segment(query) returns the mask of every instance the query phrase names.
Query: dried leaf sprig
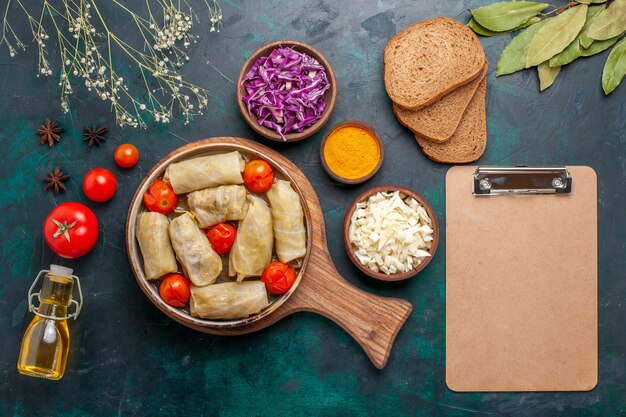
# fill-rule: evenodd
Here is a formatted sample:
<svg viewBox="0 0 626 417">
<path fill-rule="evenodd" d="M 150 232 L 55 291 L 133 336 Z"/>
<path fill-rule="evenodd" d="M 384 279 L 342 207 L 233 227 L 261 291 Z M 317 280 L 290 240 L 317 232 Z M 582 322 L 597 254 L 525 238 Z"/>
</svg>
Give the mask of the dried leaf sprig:
<svg viewBox="0 0 626 417">
<path fill-rule="evenodd" d="M 523 29 L 505 48 L 499 60 L 496 73 L 497 76 L 509 74 L 531 67 L 537 67 L 541 90 L 551 87 L 562 67 L 581 57 L 593 56 L 613 46 L 604 67 L 602 77 L 602 88 L 607 95 L 614 91 L 626 75 L 626 26 L 626 0 L 613 0 L 607 5 L 607 0 L 575 0 L 559 7 L 532 1 L 501 1 L 471 10 L 472 18 L 468 24 L 473 31 L 482 36 L 493 36 Z M 546 12 L 549 7 L 553 8 Z"/>
<path fill-rule="evenodd" d="M 32 36 L 38 47 L 38 75 L 49 76 L 54 73 L 47 56 L 46 42 L 51 38 L 44 24 L 49 24 L 50 34 L 56 35 L 61 64 L 58 70 L 61 95 L 61 105 L 65 112 L 69 111 L 70 98 L 75 88 L 84 87 L 102 100 L 109 103 L 119 125 L 145 128 L 149 117 L 160 123 L 169 123 L 176 112 L 180 112 L 186 124 L 196 115 L 202 114 L 208 103 L 209 91 L 183 79 L 178 71 L 190 58 L 187 52 L 189 47 L 197 41 L 197 35 L 192 34 L 193 23 L 200 20 L 186 0 L 145 0 L 145 13 L 141 14 L 119 0 L 42 0 L 38 17 L 34 18 L 24 4 L 25 0 L 8 0 L 4 13 L 0 46 L 6 46 L 10 57 L 26 49 L 10 22 L 8 15 L 10 10 L 16 9 L 26 16 Z M 116 33 L 110 23 L 105 18 L 102 9 L 103 5 L 119 9 L 123 16 L 131 20 L 143 41 L 136 45 L 129 43 Z M 112 57 L 118 55 L 125 57 L 137 71 L 143 93 L 137 97 L 114 65 Z M 211 25 L 210 32 L 218 31 L 221 27 L 222 15 L 218 0 L 202 0 L 206 5 Z"/>
</svg>

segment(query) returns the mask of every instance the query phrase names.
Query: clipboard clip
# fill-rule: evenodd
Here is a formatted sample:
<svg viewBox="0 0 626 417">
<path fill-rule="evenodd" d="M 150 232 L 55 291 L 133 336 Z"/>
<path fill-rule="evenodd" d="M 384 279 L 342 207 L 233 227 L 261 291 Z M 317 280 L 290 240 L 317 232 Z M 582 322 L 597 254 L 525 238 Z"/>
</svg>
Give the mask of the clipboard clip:
<svg viewBox="0 0 626 417">
<path fill-rule="evenodd" d="M 572 177 L 565 167 L 533 167 L 523 166 L 507 167 L 485 166 L 477 168 L 473 175 L 473 182 L 472 193 L 477 196 L 490 195 L 517 195 L 550 194 L 570 194 L 572 186 Z"/>
</svg>

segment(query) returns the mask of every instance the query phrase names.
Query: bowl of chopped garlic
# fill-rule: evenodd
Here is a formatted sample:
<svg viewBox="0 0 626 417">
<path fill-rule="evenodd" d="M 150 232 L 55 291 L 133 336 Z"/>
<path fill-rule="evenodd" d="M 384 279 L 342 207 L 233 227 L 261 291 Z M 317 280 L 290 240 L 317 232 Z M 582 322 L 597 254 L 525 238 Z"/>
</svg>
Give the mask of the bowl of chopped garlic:
<svg viewBox="0 0 626 417">
<path fill-rule="evenodd" d="M 358 196 L 349 207 L 344 218 L 343 229 L 344 244 L 348 257 L 358 269 L 369 277 L 382 281 L 402 281 L 415 275 L 428 265 L 435 254 L 439 240 L 439 229 L 437 220 L 433 209 L 421 195 L 407 188 L 393 185 L 382 185 L 369 190 Z"/>
</svg>

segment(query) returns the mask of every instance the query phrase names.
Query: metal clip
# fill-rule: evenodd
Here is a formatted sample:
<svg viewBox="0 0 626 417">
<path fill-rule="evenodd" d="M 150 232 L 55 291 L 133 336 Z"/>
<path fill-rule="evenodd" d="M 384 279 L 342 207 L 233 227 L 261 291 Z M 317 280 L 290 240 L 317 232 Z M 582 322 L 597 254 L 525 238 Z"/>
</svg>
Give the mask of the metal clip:
<svg viewBox="0 0 626 417">
<path fill-rule="evenodd" d="M 76 301 L 73 297 L 70 301 L 70 305 L 75 305 L 74 312 L 63 317 L 45 315 L 39 312 L 39 307 L 35 307 L 33 300 L 36 296 L 40 304 L 42 300 L 39 298 L 40 292 L 33 293 L 39 279 L 52 271 L 48 270 L 41 270 L 36 277 L 28 291 L 28 295 L 29 311 L 43 318 L 54 320 L 61 320 L 76 319 L 80 313 L 83 302 L 83 297 L 79 278 L 73 274 L 69 276 L 76 282 L 76 286 L 78 293 L 79 301 Z"/>
<path fill-rule="evenodd" d="M 572 177 L 565 167 L 529 167 L 525 166 L 507 167 L 490 167 L 478 167 L 473 175 L 473 182 L 472 193 L 477 196 L 486 195 L 508 195 L 512 194 L 516 195 L 539 194 L 570 194 L 572 186 Z"/>
</svg>

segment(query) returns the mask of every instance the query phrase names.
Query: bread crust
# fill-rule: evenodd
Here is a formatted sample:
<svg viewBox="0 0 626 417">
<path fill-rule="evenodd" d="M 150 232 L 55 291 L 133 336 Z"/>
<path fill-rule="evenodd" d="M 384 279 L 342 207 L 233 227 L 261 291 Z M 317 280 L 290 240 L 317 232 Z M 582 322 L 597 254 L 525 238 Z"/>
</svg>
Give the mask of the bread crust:
<svg viewBox="0 0 626 417">
<path fill-rule="evenodd" d="M 413 132 L 430 141 L 437 143 L 445 142 L 450 139 L 458 127 L 467 108 L 478 88 L 480 83 L 485 76 L 488 68 L 488 63 L 485 62 L 479 76 L 466 85 L 462 86 L 440 98 L 430 105 L 422 109 L 415 111 L 406 109 L 394 103 L 393 108 L 394 113 L 399 122 Z"/>
<path fill-rule="evenodd" d="M 486 115 L 486 107 L 485 103 L 487 82 L 485 77 L 480 83 L 477 90 L 469 104 L 463 117 L 456 131 L 448 141 L 440 143 L 434 143 L 416 134 L 415 137 L 423 152 L 428 158 L 434 161 L 444 163 L 453 163 L 457 164 L 473 162 L 479 159 L 482 155 L 486 147 L 487 138 Z"/>
<path fill-rule="evenodd" d="M 384 80 L 387 93 L 394 103 L 407 109 L 418 110 L 427 106 L 448 93 L 470 82 L 480 75 L 485 59 L 484 51 L 476 35 L 467 26 L 446 17 L 438 17 L 417 23 L 396 34 L 385 47 L 384 54 Z M 422 44 L 430 43 L 436 48 L 442 48 L 432 43 L 432 37 L 441 35 L 434 31 L 448 31 L 455 40 L 448 42 L 446 59 L 453 60 L 453 51 L 459 60 L 451 65 L 411 65 L 410 77 L 400 77 L 399 72 L 406 70 L 406 65 L 394 62 L 396 58 L 394 51 L 400 48 L 406 37 L 411 49 L 411 58 L 418 53 L 427 54 L 429 58 L 435 58 L 435 51 L 427 51 Z M 418 78 L 427 78 L 443 74 L 443 78 L 451 78 L 439 82 L 425 81 L 429 89 L 428 93 L 417 92 L 414 98 L 401 93 L 400 88 L 396 84 L 408 83 L 410 90 L 420 85 Z M 452 42 L 460 41 L 461 46 L 453 46 Z M 461 53 L 467 55 L 470 59 L 462 59 Z M 404 55 L 399 58 L 406 59 Z M 437 42 L 442 43 L 440 38 Z"/>
</svg>

